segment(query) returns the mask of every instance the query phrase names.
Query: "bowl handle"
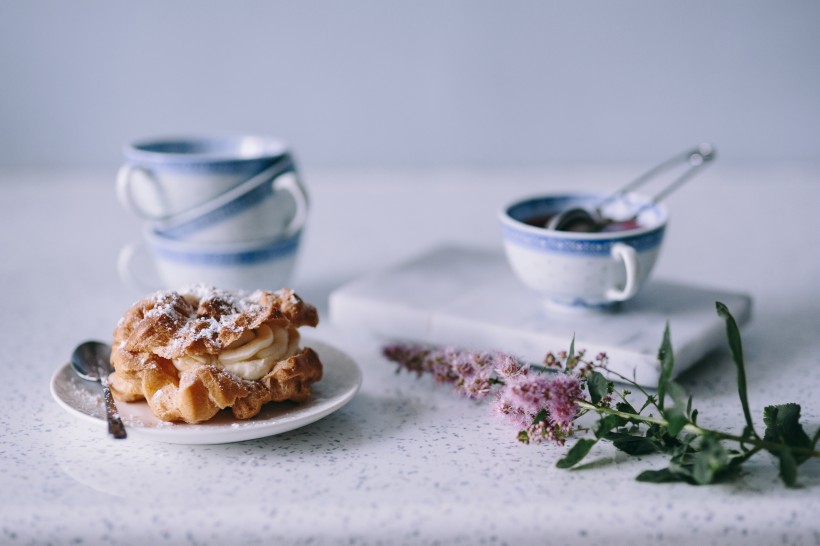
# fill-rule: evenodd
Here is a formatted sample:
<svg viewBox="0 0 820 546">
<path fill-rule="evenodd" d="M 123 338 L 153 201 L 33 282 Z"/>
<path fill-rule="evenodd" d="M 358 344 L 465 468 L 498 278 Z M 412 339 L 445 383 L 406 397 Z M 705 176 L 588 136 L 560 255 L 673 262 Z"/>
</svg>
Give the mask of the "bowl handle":
<svg viewBox="0 0 820 546">
<path fill-rule="evenodd" d="M 125 209 L 146 220 L 163 220 L 167 218 L 167 214 L 153 214 L 142 209 L 134 198 L 132 189 L 134 176 L 137 173 L 141 174 L 143 178 L 152 184 L 153 190 L 158 198 L 166 209 L 169 207 L 161 186 L 151 172 L 139 166 L 128 164 L 124 164 L 118 171 L 116 181 L 116 186 L 117 196 L 121 204 Z"/>
<path fill-rule="evenodd" d="M 301 181 L 298 173 L 294 170 L 289 170 L 275 176 L 272 186 L 274 192 L 280 190 L 285 191 L 291 194 L 297 207 L 293 217 L 288 223 L 281 238 L 290 238 L 303 228 L 306 222 L 309 206 L 308 194 Z"/>
<path fill-rule="evenodd" d="M 615 259 L 623 262 L 626 272 L 626 279 L 625 286 L 621 289 L 612 288 L 607 291 L 606 296 L 610 301 L 624 301 L 631 298 L 637 293 L 639 287 L 638 278 L 639 267 L 636 249 L 631 246 L 624 243 L 615 243 L 611 249 L 611 256 Z"/>
</svg>

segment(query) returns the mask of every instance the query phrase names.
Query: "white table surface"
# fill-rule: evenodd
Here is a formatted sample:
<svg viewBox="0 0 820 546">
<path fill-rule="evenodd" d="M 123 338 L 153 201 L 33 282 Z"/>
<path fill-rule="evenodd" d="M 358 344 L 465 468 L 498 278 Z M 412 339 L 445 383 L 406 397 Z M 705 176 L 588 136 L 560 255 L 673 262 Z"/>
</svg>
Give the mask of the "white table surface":
<svg viewBox="0 0 820 546">
<path fill-rule="evenodd" d="M 596 447 L 591 468 L 571 472 L 554 468 L 566 449 L 555 445 L 525 446 L 515 441 L 516 432 L 490 415 L 488 407 L 455 397 L 448 387 L 400 374 L 380 356 L 380 342 L 354 325 L 322 323 L 312 335 L 343 349 L 359 363 L 365 374 L 360 394 L 342 410 L 312 425 L 278 436 L 235 444 L 192 446 L 109 439 L 103 430 L 67 414 L 50 397 L 47 381 L 81 339 L 109 337 L 120 315 L 140 294 L 122 286 L 114 266 L 120 246 L 139 237 L 139 224 L 115 202 L 112 172 L 4 171 L 0 175 L 0 340 L 0 380 L 7 405 L 0 418 L 0 543 L 111 544 L 331 544 L 335 543 L 588 544 L 820 544 L 820 461 L 813 460 L 800 467 L 800 489 L 785 489 L 768 454 L 757 455 L 736 482 L 706 487 L 642 484 L 633 480 L 641 470 L 666 466 L 663 457 L 626 458 L 607 446 Z M 667 201 L 673 217 L 655 276 L 747 292 L 754 298 L 753 321 L 743 330 L 752 410 L 758 423 L 765 404 L 800 402 L 810 435 L 820 423 L 820 165 L 731 165 L 718 163 Z M 328 294 L 338 286 L 376 268 L 386 267 L 444 242 L 488 248 L 501 248 L 495 213 L 505 202 L 524 195 L 561 189 L 616 188 L 642 168 L 586 167 L 524 171 L 348 172 L 305 172 L 312 196 L 311 220 L 292 287 L 326 314 Z M 710 355 L 680 378 L 694 395 L 702 423 L 739 433 L 744 422 L 736 394 L 733 366 L 726 350 Z"/>
</svg>

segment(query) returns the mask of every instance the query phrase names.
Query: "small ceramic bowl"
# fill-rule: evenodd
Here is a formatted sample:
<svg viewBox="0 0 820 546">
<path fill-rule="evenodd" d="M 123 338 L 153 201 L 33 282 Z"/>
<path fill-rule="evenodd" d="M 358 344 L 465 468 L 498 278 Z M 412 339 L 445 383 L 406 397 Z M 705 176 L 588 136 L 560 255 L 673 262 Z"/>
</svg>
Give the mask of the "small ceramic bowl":
<svg viewBox="0 0 820 546">
<path fill-rule="evenodd" d="M 163 221 L 212 200 L 289 156 L 288 145 L 276 139 L 254 136 L 197 136 L 193 137 L 175 137 L 140 140 L 124 148 L 125 163 L 120 169 L 117 176 L 117 195 L 122 205 L 141 218 L 152 221 Z"/>
<path fill-rule="evenodd" d="M 152 230 L 146 230 L 143 243 L 128 245 L 121 250 L 119 261 L 119 272 L 124 282 L 135 289 L 174 289 L 200 283 L 230 289 L 252 290 L 259 289 L 278 289 L 289 284 L 296 260 L 302 232 L 298 232 L 290 236 L 243 243 L 206 244 L 181 241 L 165 237 Z"/>
<path fill-rule="evenodd" d="M 667 223 L 667 211 L 662 205 L 650 203 L 649 198 L 629 193 L 606 207 L 605 215 L 616 218 L 627 217 L 631 212 L 643 208 L 632 228 L 611 232 L 581 233 L 551 230 L 545 227 L 551 217 L 572 207 L 592 208 L 605 199 L 607 195 L 576 193 L 537 196 L 515 201 L 503 209 L 499 214 L 507 258 L 514 272 L 524 284 L 541 295 L 550 307 L 564 309 L 597 310 L 611 309 L 616 304 L 634 297 L 649 277 L 661 248 Z"/>
</svg>

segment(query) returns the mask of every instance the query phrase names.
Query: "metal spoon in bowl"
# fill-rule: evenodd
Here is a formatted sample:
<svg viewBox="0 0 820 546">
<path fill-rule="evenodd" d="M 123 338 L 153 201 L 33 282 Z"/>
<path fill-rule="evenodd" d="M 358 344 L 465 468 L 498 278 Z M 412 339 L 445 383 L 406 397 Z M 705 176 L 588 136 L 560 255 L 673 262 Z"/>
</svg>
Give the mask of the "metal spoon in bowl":
<svg viewBox="0 0 820 546">
<path fill-rule="evenodd" d="M 716 149 L 710 144 L 705 143 L 692 150 L 675 156 L 663 162 L 645 173 L 626 186 L 599 202 L 592 210 L 581 207 L 574 207 L 566 210 L 552 217 L 545 227 L 549 229 L 561 231 L 592 232 L 598 232 L 615 228 L 627 229 L 634 224 L 641 212 L 659 202 L 675 190 L 716 157 Z M 644 184 L 662 172 L 683 162 L 689 165 L 689 169 L 671 183 L 648 202 L 642 205 L 627 218 L 615 220 L 604 216 L 602 210 L 604 206 Z"/>
<path fill-rule="evenodd" d="M 127 436 L 125 428 L 120 418 L 113 400 L 109 386 L 108 377 L 112 371 L 110 361 L 111 347 L 104 343 L 96 341 L 86 341 L 78 346 L 71 355 L 71 364 L 78 376 L 88 381 L 101 382 L 103 388 L 109 432 L 115 439 L 123 439 Z"/>
</svg>

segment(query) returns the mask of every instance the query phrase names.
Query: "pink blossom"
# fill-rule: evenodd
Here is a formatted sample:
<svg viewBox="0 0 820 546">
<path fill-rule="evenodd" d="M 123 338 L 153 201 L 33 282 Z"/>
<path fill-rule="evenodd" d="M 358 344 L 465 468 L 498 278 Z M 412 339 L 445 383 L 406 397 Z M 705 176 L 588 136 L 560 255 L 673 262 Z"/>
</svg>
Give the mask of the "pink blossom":
<svg viewBox="0 0 820 546">
<path fill-rule="evenodd" d="M 507 379 L 528 373 L 529 368 L 520 361 L 510 355 L 502 353 L 498 353 L 494 358 L 495 364 L 495 372 L 502 380 Z"/>
<path fill-rule="evenodd" d="M 554 441 L 560 443 L 571 434 L 574 420 L 579 413 L 575 402 L 582 398 L 583 375 L 595 365 L 583 360 L 583 351 L 579 352 L 568 369 L 563 368 L 558 358 L 566 360 L 566 353 L 548 354 L 543 363 L 557 371 L 545 373 L 545 368 L 533 367 L 508 354 L 465 351 L 453 347 L 434 349 L 404 344 L 387 346 L 383 351 L 384 356 L 404 369 L 418 374 L 429 373 L 439 382 L 451 382 L 459 394 L 474 399 L 482 399 L 494 393 L 492 407 L 495 413 L 520 430 L 519 437 L 524 442 Z M 607 357 L 600 354 L 595 360 L 603 363 Z"/>
<path fill-rule="evenodd" d="M 552 378 L 551 385 L 551 391 L 547 406 L 551 422 L 566 430 L 570 429 L 578 411 L 575 401 L 582 397 L 582 391 L 581 382 L 578 377 L 566 374 L 557 374 Z"/>
<path fill-rule="evenodd" d="M 532 423 L 533 416 L 518 405 L 511 398 L 509 389 L 500 389 L 495 399 L 492 407 L 496 414 L 497 414 L 510 424 L 520 428 L 525 428 Z"/>
</svg>

